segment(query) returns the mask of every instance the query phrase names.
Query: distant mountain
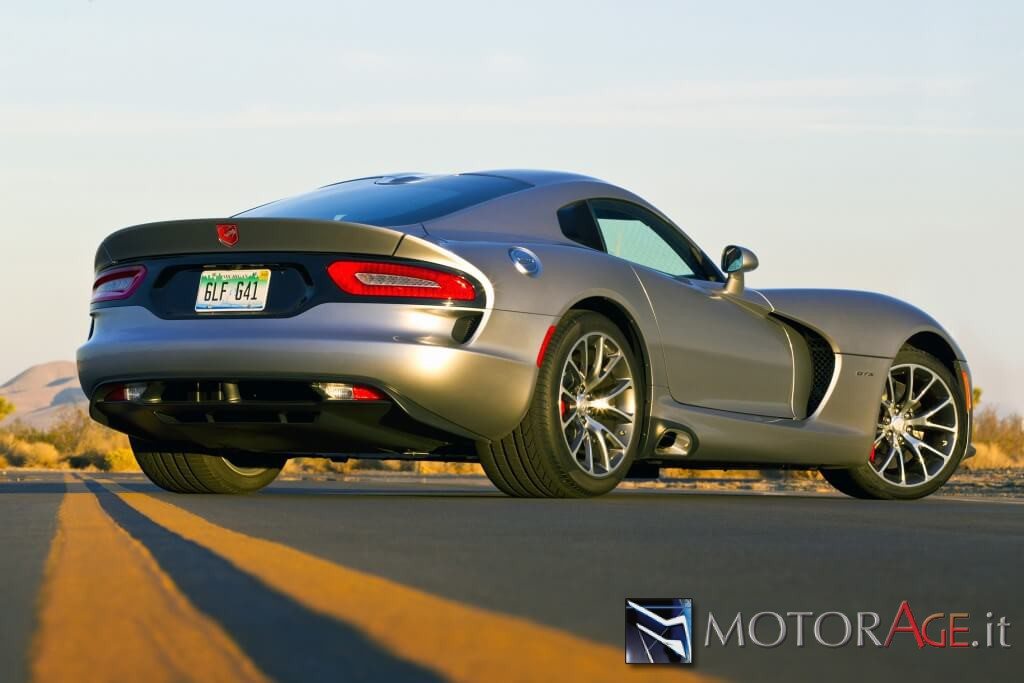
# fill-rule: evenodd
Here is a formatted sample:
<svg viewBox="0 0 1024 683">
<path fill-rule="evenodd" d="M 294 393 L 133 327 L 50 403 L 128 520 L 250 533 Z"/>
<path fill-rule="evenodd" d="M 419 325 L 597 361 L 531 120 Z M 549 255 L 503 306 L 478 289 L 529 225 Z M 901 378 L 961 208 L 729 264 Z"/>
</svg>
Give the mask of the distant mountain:
<svg viewBox="0 0 1024 683">
<path fill-rule="evenodd" d="M 48 426 L 69 406 L 86 407 L 88 402 L 79 385 L 75 363 L 68 361 L 56 361 L 30 367 L 0 387 L 0 395 L 15 405 L 16 411 L 3 422 L 19 420 L 31 426 L 39 428 Z"/>
</svg>

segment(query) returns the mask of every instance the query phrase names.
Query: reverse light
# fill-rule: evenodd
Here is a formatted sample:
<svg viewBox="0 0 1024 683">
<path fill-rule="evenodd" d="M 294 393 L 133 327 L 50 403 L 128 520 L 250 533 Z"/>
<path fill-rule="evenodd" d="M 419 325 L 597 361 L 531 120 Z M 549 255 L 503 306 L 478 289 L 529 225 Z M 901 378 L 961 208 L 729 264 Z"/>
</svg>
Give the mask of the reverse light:
<svg viewBox="0 0 1024 683">
<path fill-rule="evenodd" d="M 147 271 L 143 265 L 120 268 L 101 273 L 94 282 L 91 303 L 95 303 L 125 299 L 129 297 L 138 289 L 145 277 Z"/>
<path fill-rule="evenodd" d="M 460 301 L 473 301 L 477 295 L 473 284 L 462 276 L 431 268 L 391 262 L 337 261 L 328 266 L 328 274 L 338 287 L 349 294 L 378 297 L 438 299 Z"/>
<path fill-rule="evenodd" d="M 323 393 L 327 400 L 344 401 L 380 401 L 386 398 L 383 393 L 373 388 L 360 385 L 356 385 L 344 383 L 314 383 L 313 388 Z"/>
<path fill-rule="evenodd" d="M 130 402 L 137 401 L 142 398 L 148 386 L 146 383 L 116 384 L 108 390 L 104 397 L 104 401 L 119 402 Z"/>
</svg>

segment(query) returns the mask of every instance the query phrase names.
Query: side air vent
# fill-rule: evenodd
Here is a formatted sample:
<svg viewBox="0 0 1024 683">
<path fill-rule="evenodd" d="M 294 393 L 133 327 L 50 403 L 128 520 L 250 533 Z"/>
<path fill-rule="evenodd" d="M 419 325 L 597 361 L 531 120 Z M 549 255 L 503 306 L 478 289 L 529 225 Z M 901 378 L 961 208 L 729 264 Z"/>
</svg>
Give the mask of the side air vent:
<svg viewBox="0 0 1024 683">
<path fill-rule="evenodd" d="M 816 412 L 824 398 L 832 382 L 835 368 L 835 355 L 829 343 L 819 334 L 806 328 L 802 328 L 807 343 L 811 358 L 813 378 L 807 406 L 807 415 L 811 416 Z"/>
<path fill-rule="evenodd" d="M 809 351 L 811 370 L 811 385 L 809 391 L 806 412 L 806 416 L 810 417 L 818 410 L 828 391 L 834 378 L 836 362 L 835 355 L 830 344 L 822 335 L 802 324 L 788 318 L 777 316 L 780 321 L 803 337 Z"/>
</svg>

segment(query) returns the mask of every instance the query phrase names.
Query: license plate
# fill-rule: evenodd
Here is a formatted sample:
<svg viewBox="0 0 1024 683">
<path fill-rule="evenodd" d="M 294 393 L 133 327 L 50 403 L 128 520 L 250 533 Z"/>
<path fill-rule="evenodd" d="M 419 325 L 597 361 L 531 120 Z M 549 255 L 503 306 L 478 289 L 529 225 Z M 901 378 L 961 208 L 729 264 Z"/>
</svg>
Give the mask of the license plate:
<svg viewBox="0 0 1024 683">
<path fill-rule="evenodd" d="M 195 305 L 195 312 L 240 312 L 263 311 L 266 305 L 271 273 L 270 269 L 254 269 L 250 270 L 214 270 L 202 272 Z"/>
</svg>

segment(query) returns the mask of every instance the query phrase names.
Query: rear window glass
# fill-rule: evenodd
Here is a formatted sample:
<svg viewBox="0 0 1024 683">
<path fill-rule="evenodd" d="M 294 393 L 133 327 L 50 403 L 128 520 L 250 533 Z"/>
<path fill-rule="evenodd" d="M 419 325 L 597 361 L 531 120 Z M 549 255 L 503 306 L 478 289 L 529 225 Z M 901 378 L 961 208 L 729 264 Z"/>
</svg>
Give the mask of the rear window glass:
<svg viewBox="0 0 1024 683">
<path fill-rule="evenodd" d="M 562 233 L 570 239 L 580 244 L 599 250 L 604 250 L 604 245 L 590 209 L 584 200 L 564 207 L 558 211 L 557 215 Z"/>
<path fill-rule="evenodd" d="M 467 174 L 463 175 L 363 179 L 330 185 L 308 193 L 270 203 L 241 213 L 237 217 L 258 217 L 301 218 L 342 221 L 387 226 L 407 225 L 431 220 L 489 200 L 494 198 L 530 187 L 528 183 L 500 177 Z"/>
</svg>

